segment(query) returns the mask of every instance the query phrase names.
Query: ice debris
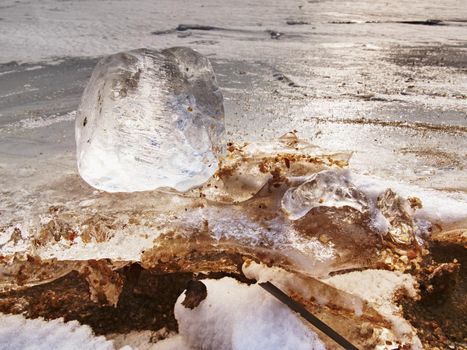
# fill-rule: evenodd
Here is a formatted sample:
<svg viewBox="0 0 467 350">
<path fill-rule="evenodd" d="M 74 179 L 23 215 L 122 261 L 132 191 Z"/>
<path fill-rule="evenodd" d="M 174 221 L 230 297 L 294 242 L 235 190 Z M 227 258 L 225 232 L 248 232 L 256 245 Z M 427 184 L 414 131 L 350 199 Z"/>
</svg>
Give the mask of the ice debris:
<svg viewBox="0 0 467 350">
<path fill-rule="evenodd" d="M 322 150 L 300 139 L 293 133 L 287 133 L 274 142 L 248 142 L 243 144 L 232 142 L 227 142 L 226 156 L 222 158 L 220 168 L 216 173 L 200 190 L 207 199 L 218 202 L 227 203 L 238 203 L 250 199 L 260 192 L 267 184 L 269 189 L 273 187 L 277 188 L 293 179 L 303 177 L 330 168 L 342 168 L 348 165 L 350 154 L 345 152 L 331 153 Z"/>
<path fill-rule="evenodd" d="M 377 201 L 377 205 L 382 214 L 390 224 L 388 231 L 389 237 L 394 243 L 406 245 L 411 244 L 415 238 L 415 230 L 416 230 L 412 214 L 412 209 L 409 201 L 401 197 L 390 189 L 387 189 L 384 193 L 379 196 Z M 415 206 L 418 207 L 422 205 L 419 199 Z"/>
<path fill-rule="evenodd" d="M 302 218 L 312 209 L 322 207 L 337 209 L 346 207 L 351 208 L 367 217 L 366 223 L 370 229 L 380 234 L 385 235 L 394 243 L 400 245 L 410 245 L 416 241 L 416 231 L 424 233 L 426 229 L 418 227 L 414 219 L 415 210 L 422 207 L 422 201 L 416 197 L 403 198 L 390 189 L 386 189 L 375 198 L 366 194 L 351 181 L 352 175 L 349 170 L 332 169 L 319 172 L 310 176 L 297 186 L 289 188 L 284 194 L 281 203 L 282 208 L 290 220 L 297 220 Z M 420 225 L 426 226 L 426 221 L 420 221 Z"/>
<path fill-rule="evenodd" d="M 349 207 L 363 213 L 368 210 L 368 204 L 365 195 L 350 182 L 349 177 L 349 172 L 346 170 L 327 170 L 313 174 L 304 182 L 298 186 L 288 189 L 285 193 L 282 199 L 282 208 L 291 220 L 297 220 L 303 217 L 312 209 L 318 207 L 332 207 L 336 208 Z"/>
<path fill-rule="evenodd" d="M 181 191 L 186 191 L 207 181 L 218 169 L 218 156 L 223 152 L 224 118 L 223 97 L 218 87 L 212 67 L 208 59 L 195 51 L 184 47 L 176 47 L 160 51 L 141 49 L 119 53 L 105 57 L 97 65 L 83 94 L 75 124 L 78 168 L 81 177 L 93 187 L 110 192 L 129 192 L 151 190 L 162 187 L 169 187 Z"/>
</svg>

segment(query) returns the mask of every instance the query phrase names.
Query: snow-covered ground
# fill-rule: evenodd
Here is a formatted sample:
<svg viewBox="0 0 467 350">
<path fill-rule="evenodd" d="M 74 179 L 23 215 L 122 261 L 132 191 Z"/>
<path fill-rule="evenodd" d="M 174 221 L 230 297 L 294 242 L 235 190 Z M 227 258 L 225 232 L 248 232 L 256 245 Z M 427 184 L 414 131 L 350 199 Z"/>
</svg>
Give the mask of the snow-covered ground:
<svg viewBox="0 0 467 350">
<path fill-rule="evenodd" d="M 27 320 L 22 315 L 4 315 L 0 314 L 0 340 L 1 348 L 5 350 L 32 349 L 42 350 L 49 349 L 65 349 L 69 350 L 78 348 L 94 350 L 114 350 L 112 342 L 108 341 L 102 336 L 98 337 L 94 335 L 90 327 L 80 325 L 77 321 L 65 322 L 61 319 L 46 321 L 42 319 Z"/>
</svg>

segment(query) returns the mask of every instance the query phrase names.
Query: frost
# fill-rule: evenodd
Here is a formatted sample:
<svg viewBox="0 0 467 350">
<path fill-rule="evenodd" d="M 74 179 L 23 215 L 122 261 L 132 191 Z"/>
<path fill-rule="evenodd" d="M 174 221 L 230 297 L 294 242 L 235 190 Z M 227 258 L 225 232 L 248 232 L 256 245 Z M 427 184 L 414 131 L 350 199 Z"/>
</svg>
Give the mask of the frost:
<svg viewBox="0 0 467 350">
<path fill-rule="evenodd" d="M 142 49 L 111 55 L 101 60 L 96 67 L 84 92 L 76 118 L 75 131 L 79 172 L 83 179 L 95 188 L 111 192 L 129 192 L 151 190 L 161 187 L 170 187 L 182 192 L 205 183 L 218 169 L 218 157 L 223 150 L 224 118 L 223 99 L 208 59 L 189 48 L 178 47 L 159 51 Z"/>
</svg>

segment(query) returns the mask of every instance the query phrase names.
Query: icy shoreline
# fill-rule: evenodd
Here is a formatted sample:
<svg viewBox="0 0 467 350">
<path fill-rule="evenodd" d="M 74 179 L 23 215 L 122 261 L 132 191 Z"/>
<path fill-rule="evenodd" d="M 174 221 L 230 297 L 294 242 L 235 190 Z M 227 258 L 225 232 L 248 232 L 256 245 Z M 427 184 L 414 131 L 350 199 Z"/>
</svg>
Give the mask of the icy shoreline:
<svg viewBox="0 0 467 350">
<path fill-rule="evenodd" d="M 465 71 L 467 24 L 457 0 L 428 4 L 424 1 L 362 1 L 349 3 L 337 1 L 236 1 L 228 4 L 210 0 L 188 4 L 184 1 L 48 1 L 32 2 L 4 0 L 0 6 L 0 220 L 1 289 L 0 310 L 27 316 L 0 316 L 0 343 L 27 340 L 48 348 L 63 341 L 91 348 L 97 344 L 103 348 L 180 349 L 206 341 L 206 349 L 219 340 L 229 348 L 242 347 L 242 341 L 272 341 L 274 337 L 248 337 L 262 326 L 280 331 L 286 330 L 270 312 L 278 312 L 303 331 L 303 324 L 283 309 L 271 306 L 245 276 L 274 281 L 311 311 L 363 347 L 401 343 L 441 348 L 461 346 L 465 293 L 465 244 L 467 219 L 466 96 L 462 89 L 467 83 Z M 205 189 L 183 196 L 166 190 L 127 194 L 107 194 L 93 189 L 79 178 L 76 168 L 73 122 L 81 94 L 95 64 L 100 56 L 138 48 L 163 49 L 174 46 L 187 46 L 209 56 L 225 99 L 227 137 L 242 146 L 245 141 L 262 153 L 282 135 L 293 130 L 300 139 L 317 146 L 311 150 L 342 159 L 342 155 L 351 153 L 348 179 L 367 198 L 374 225 L 366 225 L 366 201 L 340 211 L 311 203 L 297 220 L 289 220 L 278 204 L 288 185 L 273 168 L 294 165 L 289 154 L 268 161 L 272 173 L 253 172 L 251 186 L 254 190 L 271 176 L 270 189 L 251 199 L 249 191 L 220 198 L 219 191 Z M 388 223 L 373 208 L 388 187 L 404 200 L 411 196 L 418 245 L 403 246 L 388 239 Z M 208 296 L 199 310 L 181 307 L 186 280 L 207 280 Z M 249 312 L 258 305 L 270 305 L 259 314 L 269 316 L 256 319 Z M 183 335 L 176 334 L 175 300 L 180 297 L 176 307 Z M 237 305 L 248 321 L 226 312 Z M 246 204 L 224 204 L 238 198 L 251 200 Z M 214 335 L 217 325 L 228 323 L 230 327 Z M 48 331 L 47 342 L 31 337 Z M 197 324 L 190 316 L 202 312 L 203 320 Z M 245 300 L 235 301 L 231 293 L 245 296 Z M 88 325 L 109 340 L 93 335 Z M 318 334 L 328 348 L 330 339 Z M 289 340 L 296 346 L 301 334 Z M 216 307 L 216 313 L 209 312 L 209 303 Z M 61 322 L 60 317 L 82 322 Z"/>
</svg>

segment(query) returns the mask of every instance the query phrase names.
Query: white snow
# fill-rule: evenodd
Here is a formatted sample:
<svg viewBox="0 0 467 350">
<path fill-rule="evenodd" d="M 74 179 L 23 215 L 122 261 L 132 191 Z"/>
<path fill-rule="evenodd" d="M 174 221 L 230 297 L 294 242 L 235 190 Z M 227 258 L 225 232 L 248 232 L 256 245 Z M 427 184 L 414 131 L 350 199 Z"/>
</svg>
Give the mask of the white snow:
<svg viewBox="0 0 467 350">
<path fill-rule="evenodd" d="M 382 270 L 371 270 L 357 271 L 344 274 L 336 275 L 322 280 L 340 289 L 345 290 L 357 295 L 379 307 L 387 307 L 386 302 L 391 300 L 395 292 L 399 289 L 405 289 L 411 297 L 415 297 L 417 293 L 414 287 L 416 283 L 415 279 L 411 275 L 398 272 Z"/>
<path fill-rule="evenodd" d="M 27 319 L 19 315 L 8 315 L 0 314 L 0 348 L 3 350 L 70 350 L 78 349 L 95 350 L 114 350 L 113 342 L 107 340 L 102 336 L 95 336 L 89 326 L 81 325 L 76 321 L 64 322 L 63 319 L 58 319 L 47 321 L 41 318 L 37 319 Z"/>
<path fill-rule="evenodd" d="M 185 308 L 181 303 L 185 298 L 184 293 L 179 297 L 175 306 L 175 315 L 179 325 L 179 333 L 188 345 L 197 349 L 236 350 L 259 349 L 265 350 L 288 349 L 292 350 L 309 349 L 323 350 L 324 346 L 317 336 L 304 325 L 297 315 L 271 296 L 256 284 L 248 286 L 230 278 L 224 278 L 219 280 L 202 280 L 207 288 L 207 298 L 193 309 Z"/>
<path fill-rule="evenodd" d="M 64 322 L 63 319 L 45 320 L 43 318 L 27 319 L 21 315 L 12 315 L 0 314 L 0 349 L 5 350 L 74 350 L 78 349 L 91 350 L 192 350 L 184 341 L 181 336 L 164 328 L 158 331 L 134 331 L 124 334 L 110 334 L 105 336 L 96 336 L 89 326 L 80 324 L 76 321 Z"/>
</svg>

